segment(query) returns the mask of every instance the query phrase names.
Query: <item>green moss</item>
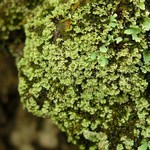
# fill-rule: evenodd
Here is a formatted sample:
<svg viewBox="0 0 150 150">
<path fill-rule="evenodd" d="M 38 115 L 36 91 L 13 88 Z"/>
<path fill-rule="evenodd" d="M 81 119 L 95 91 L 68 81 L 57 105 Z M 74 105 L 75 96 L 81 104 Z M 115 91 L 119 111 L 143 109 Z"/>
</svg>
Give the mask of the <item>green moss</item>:
<svg viewBox="0 0 150 150">
<path fill-rule="evenodd" d="M 0 3 L 0 35 L 0 41 L 8 40 L 10 35 L 12 31 L 19 30 L 21 29 L 26 22 L 26 18 L 29 17 L 30 17 L 31 9 L 32 11 L 33 7 L 37 5 L 37 3 L 41 0 L 32 0 L 34 1 L 28 0 L 2 0 Z M 16 36 L 15 38 L 17 38 Z"/>
<path fill-rule="evenodd" d="M 26 37 L 26 45 L 24 49 L 24 55 L 18 65 L 20 82 L 19 87 L 22 102 L 29 112 L 39 116 L 52 118 L 53 121 L 58 125 L 60 129 L 68 134 L 68 140 L 75 144 L 79 145 L 80 149 L 119 150 L 131 150 L 140 147 L 143 139 L 148 141 L 150 136 L 149 128 L 150 122 L 148 118 L 150 111 L 150 96 L 149 91 L 150 87 L 149 76 L 150 69 L 149 56 L 145 56 L 149 50 L 149 33 L 150 31 L 148 23 L 150 18 L 149 11 L 149 6 L 145 5 L 148 1 L 131 0 L 129 1 L 100 1 L 96 0 L 86 1 L 69 0 L 67 2 L 44 0 L 43 4 L 36 7 L 31 18 L 27 20 L 25 27 Z"/>
</svg>

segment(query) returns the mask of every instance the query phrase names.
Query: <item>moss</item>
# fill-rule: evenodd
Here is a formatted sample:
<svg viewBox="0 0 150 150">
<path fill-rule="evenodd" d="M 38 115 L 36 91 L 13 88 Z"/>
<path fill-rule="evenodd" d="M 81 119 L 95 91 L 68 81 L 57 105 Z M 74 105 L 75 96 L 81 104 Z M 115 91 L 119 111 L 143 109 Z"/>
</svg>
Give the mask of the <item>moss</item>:
<svg viewBox="0 0 150 150">
<path fill-rule="evenodd" d="M 26 11 L 27 9 L 25 3 L 25 1 L 20 1 L 20 2 L 16 0 L 17 1 L 9 0 L 3 0 L 0 4 L 0 31 L 1 35 L 0 39 L 3 40 L 5 40 L 9 38 L 9 32 L 15 30 L 20 29 L 20 25 L 19 24 L 23 19 L 23 15 Z"/>
<path fill-rule="evenodd" d="M 31 13 L 33 8 L 38 5 L 40 4 L 40 0 L 1 0 L 0 5 L 0 45 L 1 49 L 5 49 L 7 51 L 12 52 L 10 53 L 18 59 L 22 56 L 24 44 L 25 39 L 24 26 L 27 22 L 27 18 L 30 18 L 32 13 Z"/>
<path fill-rule="evenodd" d="M 42 5 L 38 6 L 33 10 L 33 14 L 31 18 L 27 20 L 25 27 L 26 37 L 26 45 L 24 49 L 24 55 L 18 64 L 20 82 L 19 87 L 22 102 L 29 112 L 39 116 L 52 118 L 53 121 L 58 125 L 60 129 L 68 134 L 68 140 L 75 144 L 79 145 L 80 149 L 118 150 L 122 149 L 126 150 L 137 149 L 141 146 L 143 140 L 149 141 L 150 134 L 149 130 L 150 122 L 148 118 L 150 111 L 149 107 L 150 101 L 149 86 L 149 80 L 148 76 L 150 71 L 149 36 L 150 29 L 149 26 L 149 7 L 145 5 L 148 1 L 131 0 L 125 1 L 100 1 L 96 0 L 86 1 L 76 0 L 62 1 L 56 0 L 54 1 L 44 0 Z"/>
</svg>

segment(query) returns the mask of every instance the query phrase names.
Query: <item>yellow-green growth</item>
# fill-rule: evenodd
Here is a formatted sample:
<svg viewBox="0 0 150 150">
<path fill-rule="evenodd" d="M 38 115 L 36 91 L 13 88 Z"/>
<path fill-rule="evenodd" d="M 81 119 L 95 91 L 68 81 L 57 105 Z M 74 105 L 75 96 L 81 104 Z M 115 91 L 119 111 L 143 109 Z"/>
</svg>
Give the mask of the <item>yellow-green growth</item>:
<svg viewBox="0 0 150 150">
<path fill-rule="evenodd" d="M 30 16 L 32 8 L 35 7 L 40 0 L 1 0 L 0 5 L 0 41 L 8 40 L 9 37 L 12 31 L 19 30 L 20 30 L 25 23 L 26 23 L 26 18 L 28 17 L 32 17 Z M 15 38 L 17 38 L 16 36 Z"/>
<path fill-rule="evenodd" d="M 141 147 L 149 147 L 150 127 L 150 91 L 150 35 L 150 12 L 148 0 L 115 0 L 111 1 L 101 0 L 80 1 L 82 5 L 76 0 L 70 0 L 66 1 L 58 0 L 44 0 L 42 5 L 37 7 L 34 11 L 34 15 L 28 20 L 25 26 L 26 36 L 26 45 L 24 49 L 24 55 L 18 65 L 20 82 L 19 87 L 22 103 L 29 111 L 36 115 L 50 118 L 58 125 L 60 129 L 68 134 L 68 139 L 75 144 L 79 145 L 80 149 L 98 150 L 132 150 L 137 149 L 141 150 Z"/>
</svg>

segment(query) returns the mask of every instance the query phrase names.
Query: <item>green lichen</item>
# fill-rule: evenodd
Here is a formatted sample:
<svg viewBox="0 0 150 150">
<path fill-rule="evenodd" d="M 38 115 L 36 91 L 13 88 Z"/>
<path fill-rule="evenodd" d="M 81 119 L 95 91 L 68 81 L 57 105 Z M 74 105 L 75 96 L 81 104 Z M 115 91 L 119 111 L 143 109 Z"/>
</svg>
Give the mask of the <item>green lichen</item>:
<svg viewBox="0 0 150 150">
<path fill-rule="evenodd" d="M 29 19 L 31 12 L 31 10 L 37 5 L 40 0 L 1 0 L 0 5 L 0 37 L 0 41 L 8 40 L 10 35 L 12 31 L 19 31 L 23 26 L 26 22 L 26 18 L 28 17 Z M 17 38 L 16 36 L 15 38 Z"/>
<path fill-rule="evenodd" d="M 22 55 L 23 51 L 24 43 L 25 39 L 24 26 L 27 22 L 27 18 L 31 18 L 32 14 L 31 11 L 32 13 L 33 8 L 40 4 L 40 1 L 42 0 L 1 0 L 0 3 L 0 51 L 5 49 L 5 51 L 9 51 L 16 59 L 16 61 L 19 60 Z"/>
<path fill-rule="evenodd" d="M 149 35 L 150 31 L 149 22 L 150 17 L 149 12 L 150 11 L 148 0 L 106 1 L 102 0 L 70 0 L 66 1 L 56 0 L 44 0 L 42 5 L 38 6 L 33 12 L 32 17 L 28 19 L 25 26 L 26 38 L 26 45 L 24 49 L 24 55 L 18 64 L 20 82 L 19 87 L 22 102 L 29 112 L 39 116 L 51 118 L 57 125 L 60 129 L 68 134 L 68 140 L 75 144 L 79 145 L 80 149 L 101 150 L 131 150 L 138 149 L 142 144 L 142 140 L 149 142 L 150 132 L 150 96 L 149 92 L 150 88 L 150 64 L 149 49 L 150 39 Z"/>
</svg>

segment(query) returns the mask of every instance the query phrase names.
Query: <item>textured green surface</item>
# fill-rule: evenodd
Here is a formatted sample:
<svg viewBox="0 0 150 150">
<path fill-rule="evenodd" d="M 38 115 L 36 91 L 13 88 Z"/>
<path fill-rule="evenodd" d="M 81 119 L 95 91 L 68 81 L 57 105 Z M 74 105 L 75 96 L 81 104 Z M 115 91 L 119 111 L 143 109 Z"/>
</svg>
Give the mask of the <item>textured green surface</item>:
<svg viewBox="0 0 150 150">
<path fill-rule="evenodd" d="M 54 0 L 44 0 L 42 5 L 38 6 L 33 12 L 32 17 L 28 19 L 25 26 L 26 38 L 26 45 L 24 49 L 24 56 L 20 61 L 18 65 L 20 82 L 19 87 L 22 102 L 29 112 L 39 116 L 52 118 L 53 121 L 58 125 L 60 129 L 68 134 L 68 139 L 75 144 L 79 145 L 80 149 L 101 150 L 127 150 L 142 149 L 143 141 L 149 146 L 150 128 L 150 91 L 150 48 L 149 50 L 150 42 L 150 24 L 149 5 L 148 1 L 140 0 L 129 0 L 125 1 L 116 0 L 112 1 L 100 0 L 70 0 L 66 1 Z"/>
<path fill-rule="evenodd" d="M 40 0 L 1 0 L 0 3 L 0 41 L 8 40 L 9 37 L 12 31 L 19 31 L 26 22 L 26 17 L 31 17 L 31 11 L 36 5 Z M 16 36 L 15 38 L 17 38 Z"/>
</svg>

